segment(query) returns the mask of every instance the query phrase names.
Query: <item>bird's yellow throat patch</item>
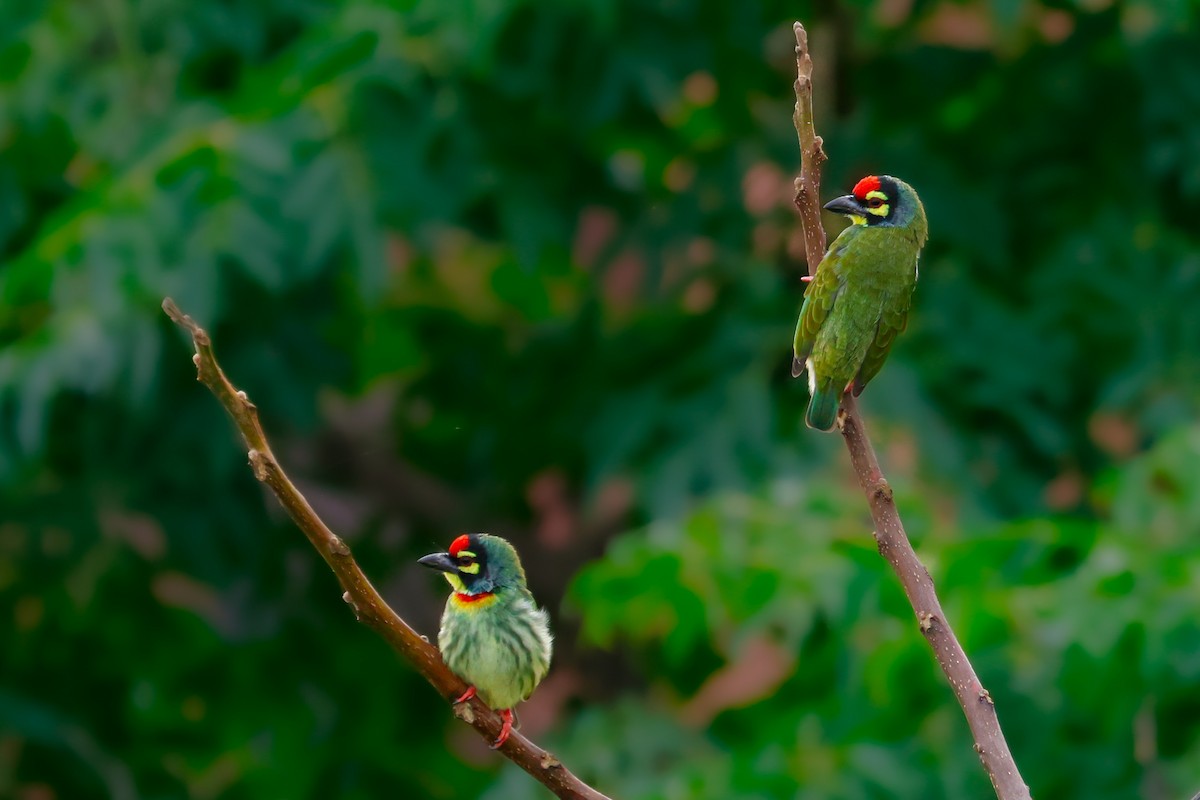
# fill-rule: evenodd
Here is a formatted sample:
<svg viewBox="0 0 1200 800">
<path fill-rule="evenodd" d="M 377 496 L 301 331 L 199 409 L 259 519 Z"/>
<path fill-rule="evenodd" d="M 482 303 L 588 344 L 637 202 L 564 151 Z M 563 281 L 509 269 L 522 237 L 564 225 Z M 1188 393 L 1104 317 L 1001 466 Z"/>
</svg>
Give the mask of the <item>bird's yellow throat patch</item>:
<svg viewBox="0 0 1200 800">
<path fill-rule="evenodd" d="M 495 593 L 487 592 L 474 594 L 468 593 L 465 585 L 458 575 L 450 573 L 442 573 L 454 590 L 450 600 L 455 608 L 466 611 L 477 611 L 488 607 L 497 601 Z"/>
<path fill-rule="evenodd" d="M 466 588 L 461 579 L 455 574 L 446 572 L 442 572 L 443 576 L 451 585 L 455 592 L 462 593 L 466 593 Z"/>
</svg>

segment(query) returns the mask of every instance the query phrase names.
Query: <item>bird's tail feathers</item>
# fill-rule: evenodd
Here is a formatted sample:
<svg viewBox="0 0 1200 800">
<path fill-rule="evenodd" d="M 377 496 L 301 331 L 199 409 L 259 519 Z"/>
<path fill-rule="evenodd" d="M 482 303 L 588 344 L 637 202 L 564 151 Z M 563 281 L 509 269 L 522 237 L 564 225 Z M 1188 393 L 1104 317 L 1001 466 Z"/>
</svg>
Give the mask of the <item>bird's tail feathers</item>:
<svg viewBox="0 0 1200 800">
<path fill-rule="evenodd" d="M 832 385 L 828 384 L 817 388 L 813 393 L 807 411 L 805 420 L 808 427 L 823 431 L 829 431 L 833 429 L 836 420 L 840 402 L 840 393 Z"/>
</svg>

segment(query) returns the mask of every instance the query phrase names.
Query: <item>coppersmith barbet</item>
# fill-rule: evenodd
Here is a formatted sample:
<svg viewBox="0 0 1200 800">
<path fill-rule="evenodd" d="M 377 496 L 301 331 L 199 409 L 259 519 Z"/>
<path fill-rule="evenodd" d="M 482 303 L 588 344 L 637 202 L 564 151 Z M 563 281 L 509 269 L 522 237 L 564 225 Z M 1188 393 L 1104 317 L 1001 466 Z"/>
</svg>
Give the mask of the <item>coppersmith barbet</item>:
<svg viewBox="0 0 1200 800">
<path fill-rule="evenodd" d="M 443 613 L 437 641 L 445 665 L 469 685 L 469 689 L 454 701 L 457 705 L 477 695 L 502 717 L 502 729 L 492 748 L 498 748 L 508 739 L 514 724 L 513 706 L 527 698 L 549 671 L 552 643 L 546 611 L 538 607 L 526 584 L 526 575 L 516 551 L 505 539 L 487 534 L 463 534 L 453 541 L 446 552 L 434 553 L 419 559 L 419 563 L 443 573 L 452 588 Z"/>
<path fill-rule="evenodd" d="M 833 429 L 843 391 L 852 391 L 856 397 L 881 368 L 898 334 L 905 329 L 912 295 L 918 276 L 917 260 L 928 235 L 927 219 L 921 202 L 911 185 L 891 176 L 867 176 L 858 182 L 851 193 L 828 202 L 824 208 L 849 217 L 852 223 L 831 244 L 806 291 L 794 338 L 793 376 L 798 378 L 807 365 L 811 398 L 806 415 L 807 426 L 826 431 Z"/>
</svg>

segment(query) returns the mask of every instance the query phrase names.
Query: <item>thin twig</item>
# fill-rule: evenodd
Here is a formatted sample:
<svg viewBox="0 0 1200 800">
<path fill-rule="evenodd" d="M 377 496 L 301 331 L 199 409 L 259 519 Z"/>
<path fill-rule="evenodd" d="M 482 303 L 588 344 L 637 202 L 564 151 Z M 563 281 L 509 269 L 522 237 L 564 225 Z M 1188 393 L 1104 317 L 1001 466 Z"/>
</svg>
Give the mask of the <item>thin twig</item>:
<svg viewBox="0 0 1200 800">
<path fill-rule="evenodd" d="M 812 102 L 812 80 L 813 64 L 808 48 L 807 33 L 800 23 L 796 21 L 794 28 L 797 44 L 796 50 L 797 76 L 794 85 L 796 100 L 793 115 L 794 126 L 797 132 L 801 159 L 800 175 L 796 178 L 794 202 L 801 218 L 809 274 L 813 276 L 826 249 L 826 234 L 821 220 L 820 195 L 821 169 L 827 157 L 823 149 L 823 139 L 816 134 Z"/>
<path fill-rule="evenodd" d="M 878 549 L 896 574 L 913 609 L 919 625 L 962 708 L 975 741 L 975 748 L 1000 800 L 1030 800 L 1030 790 L 1022 778 L 1002 732 L 992 697 L 983 686 L 943 612 L 930 575 L 916 554 L 906 534 L 894 501 L 892 490 L 883 475 L 853 395 L 847 392 L 843 399 L 840 426 L 856 476 L 870 506 Z M 795 121 L 803 161 L 795 200 L 804 229 L 809 274 L 814 274 L 825 250 L 826 238 L 820 220 L 819 195 L 821 163 L 825 157 L 815 130 L 812 112 L 812 62 L 808 52 L 807 35 L 801 23 L 795 23 L 797 68 Z"/>
<path fill-rule="evenodd" d="M 192 358 L 198 369 L 198 380 L 208 387 L 231 416 L 248 449 L 248 457 L 255 476 L 271 489 L 290 516 L 325 560 L 344 589 L 343 600 L 351 606 L 359 620 L 379 634 L 447 700 L 461 695 L 468 686 L 445 666 L 437 649 L 410 627 L 378 594 L 351 554 L 350 548 L 324 524 L 276 461 L 260 423 L 256 406 L 226 378 L 215 356 L 208 334 L 167 297 L 161 305 L 168 316 L 190 334 L 197 353 Z M 499 751 L 564 800 L 610 800 L 571 773 L 554 755 L 540 748 L 515 731 Z M 502 723 L 498 715 L 477 698 L 454 707 L 455 715 L 475 728 L 489 742 L 498 737 Z"/>
</svg>

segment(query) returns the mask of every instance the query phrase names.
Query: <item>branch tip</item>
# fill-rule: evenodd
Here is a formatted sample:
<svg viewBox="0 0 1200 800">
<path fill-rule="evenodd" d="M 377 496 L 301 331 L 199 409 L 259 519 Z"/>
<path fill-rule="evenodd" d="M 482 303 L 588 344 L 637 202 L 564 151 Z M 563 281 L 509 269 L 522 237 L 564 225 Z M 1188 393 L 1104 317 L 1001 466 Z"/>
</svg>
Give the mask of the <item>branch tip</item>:
<svg viewBox="0 0 1200 800">
<path fill-rule="evenodd" d="M 179 308 L 171 297 L 164 297 L 161 306 L 164 311 L 171 320 L 186 327 L 184 320 L 190 320 Z"/>
<path fill-rule="evenodd" d="M 796 51 L 798 55 L 807 54 L 808 45 L 807 38 L 807 32 L 802 23 L 798 21 L 794 21 L 793 28 L 795 38 L 797 42 Z"/>
</svg>

